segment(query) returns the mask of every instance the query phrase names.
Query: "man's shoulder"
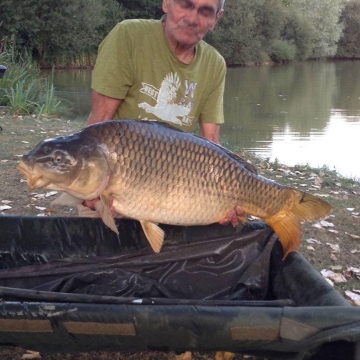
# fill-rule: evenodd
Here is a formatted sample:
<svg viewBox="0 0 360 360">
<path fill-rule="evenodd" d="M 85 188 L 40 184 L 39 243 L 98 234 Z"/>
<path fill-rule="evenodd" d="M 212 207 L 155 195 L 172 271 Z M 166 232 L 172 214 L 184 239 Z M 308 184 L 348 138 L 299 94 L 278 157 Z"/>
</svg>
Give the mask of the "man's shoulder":
<svg viewBox="0 0 360 360">
<path fill-rule="evenodd" d="M 205 41 L 201 40 L 198 45 L 200 47 L 201 51 L 203 57 L 207 59 L 207 61 L 213 61 L 223 65 L 226 66 L 225 61 L 223 57 L 216 48 L 209 44 Z"/>
<path fill-rule="evenodd" d="M 130 33 L 140 31 L 138 32 L 146 31 L 150 31 L 155 28 L 159 26 L 160 20 L 146 19 L 128 19 L 126 20 L 121 21 L 123 22 L 118 23 L 116 27 L 123 30 L 124 29 L 128 30 Z"/>
</svg>

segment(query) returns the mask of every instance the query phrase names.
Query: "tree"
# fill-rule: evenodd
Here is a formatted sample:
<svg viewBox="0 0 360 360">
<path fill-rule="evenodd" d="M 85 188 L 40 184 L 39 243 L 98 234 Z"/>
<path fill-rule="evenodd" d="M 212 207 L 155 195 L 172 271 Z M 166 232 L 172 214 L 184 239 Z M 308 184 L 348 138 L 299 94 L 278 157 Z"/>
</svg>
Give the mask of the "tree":
<svg viewBox="0 0 360 360">
<path fill-rule="evenodd" d="M 264 0 L 226 0 L 225 13 L 214 32 L 208 34 L 206 40 L 215 47 L 224 57 L 228 64 L 243 64 L 254 63 L 264 61 L 268 61 L 269 59 L 266 53 L 262 51 L 262 46 L 263 40 L 258 30 L 257 8 L 263 5 Z"/>
<path fill-rule="evenodd" d="M 120 4 L 126 9 L 126 13 L 125 17 L 128 19 L 134 18 L 155 19 L 160 19 L 163 13 L 162 8 L 162 2 L 159 0 L 118 0 L 119 4 Z"/>
<path fill-rule="evenodd" d="M 0 24 L 0 40 L 6 42 L 13 38 L 19 48 L 26 47 L 41 64 L 55 64 L 61 58 L 70 59 L 90 53 L 95 54 L 97 47 L 101 41 L 116 23 L 124 19 L 125 12 L 116 0 L 56 0 L 23 0 L 20 8 L 15 0 L 2 0 L 0 4 L 0 11 L 3 15 Z"/>
<path fill-rule="evenodd" d="M 346 2 L 346 3 L 341 16 L 341 19 L 344 25 L 344 29 L 342 37 L 339 42 L 338 46 L 337 57 L 346 58 L 360 58 L 360 46 L 359 48 L 360 40 L 360 0 L 351 0 Z"/>
<path fill-rule="evenodd" d="M 289 7 L 302 14 L 311 21 L 312 29 L 312 49 L 310 55 L 311 58 L 316 58 L 331 57 L 335 55 L 337 50 L 337 44 L 342 33 L 343 26 L 339 21 L 342 10 L 344 6 L 344 2 L 341 0 L 323 0 L 319 1 L 307 0 L 292 0 Z"/>
</svg>

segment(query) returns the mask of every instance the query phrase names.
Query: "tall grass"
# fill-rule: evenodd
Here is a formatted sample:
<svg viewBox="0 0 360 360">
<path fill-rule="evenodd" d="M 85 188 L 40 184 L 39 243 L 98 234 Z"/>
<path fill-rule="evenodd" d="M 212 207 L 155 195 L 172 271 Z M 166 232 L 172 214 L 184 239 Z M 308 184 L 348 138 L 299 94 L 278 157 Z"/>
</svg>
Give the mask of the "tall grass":
<svg viewBox="0 0 360 360">
<path fill-rule="evenodd" d="M 7 69 L 0 84 L 0 105 L 8 106 L 11 114 L 17 115 L 28 114 L 35 114 L 40 117 L 60 116 L 66 112 L 66 106 L 62 100 L 57 99 L 53 83 L 53 77 L 45 78 L 40 75 L 40 68 L 32 59 L 28 53 L 24 52 L 20 54 L 15 52 L 13 47 L 8 50 L 0 54 L 0 64 L 6 65 Z"/>
<path fill-rule="evenodd" d="M 9 105 L 11 114 L 28 114 L 33 113 L 36 107 L 36 102 L 35 104 L 36 97 L 35 90 L 38 85 L 36 79 L 29 82 L 24 80 L 17 81 L 14 87 L 9 89 L 5 89 L 5 96 L 8 100 Z"/>
</svg>

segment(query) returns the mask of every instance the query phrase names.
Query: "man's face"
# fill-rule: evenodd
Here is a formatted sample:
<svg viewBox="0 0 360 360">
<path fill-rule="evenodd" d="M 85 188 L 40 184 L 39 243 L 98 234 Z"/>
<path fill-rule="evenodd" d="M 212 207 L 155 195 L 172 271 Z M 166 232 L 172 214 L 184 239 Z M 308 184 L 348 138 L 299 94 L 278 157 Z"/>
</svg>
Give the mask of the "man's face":
<svg viewBox="0 0 360 360">
<path fill-rule="evenodd" d="M 172 42 L 186 46 L 196 45 L 209 31 L 213 30 L 216 24 L 222 15 L 223 11 L 219 9 L 220 0 L 163 0 L 163 11 L 167 14 L 165 31 L 168 39 Z"/>
</svg>

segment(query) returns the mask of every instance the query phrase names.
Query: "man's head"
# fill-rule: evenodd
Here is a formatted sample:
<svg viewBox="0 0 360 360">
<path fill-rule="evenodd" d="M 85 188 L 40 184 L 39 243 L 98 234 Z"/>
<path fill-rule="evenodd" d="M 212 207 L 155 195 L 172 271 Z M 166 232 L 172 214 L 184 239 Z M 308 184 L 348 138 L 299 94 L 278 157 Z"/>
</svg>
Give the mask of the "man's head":
<svg viewBox="0 0 360 360">
<path fill-rule="evenodd" d="M 208 32 L 213 30 L 216 24 L 223 14 L 223 7 L 226 0 L 163 0 L 163 11 L 167 14 L 165 31 L 168 39 L 172 44 L 176 44 L 182 46 L 195 46 Z"/>
</svg>

